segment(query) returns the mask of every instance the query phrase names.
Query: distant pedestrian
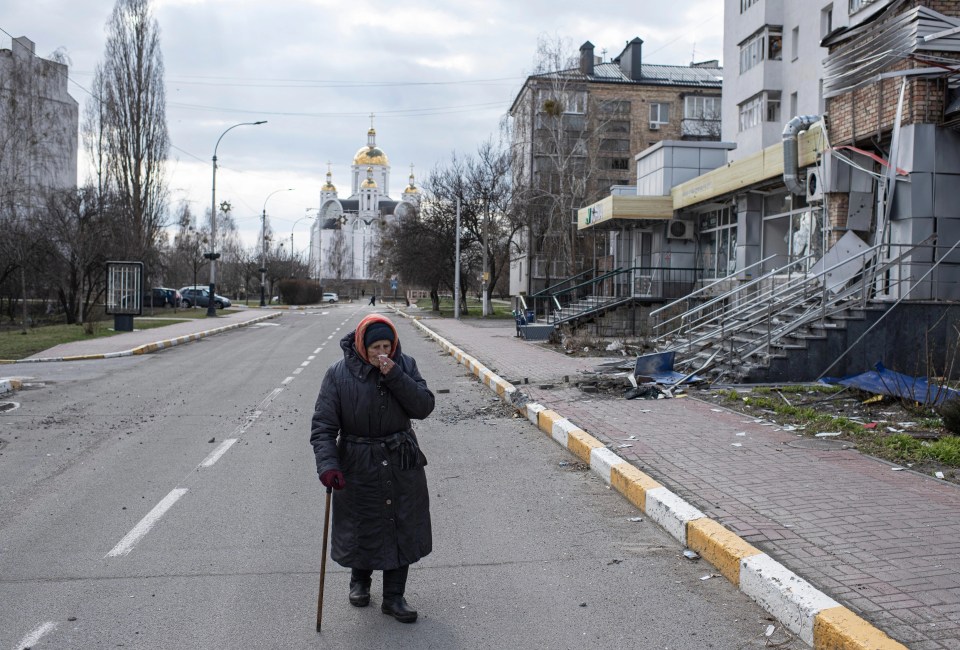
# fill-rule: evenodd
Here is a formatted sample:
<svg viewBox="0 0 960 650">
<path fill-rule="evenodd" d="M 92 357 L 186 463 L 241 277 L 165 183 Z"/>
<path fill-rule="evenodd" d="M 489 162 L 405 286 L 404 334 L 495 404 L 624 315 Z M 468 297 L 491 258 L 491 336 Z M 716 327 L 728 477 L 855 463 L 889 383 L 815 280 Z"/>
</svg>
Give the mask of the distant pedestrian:
<svg viewBox="0 0 960 650">
<path fill-rule="evenodd" d="M 425 468 L 427 463 L 411 426 L 411 418 L 424 419 L 433 411 L 435 400 L 412 357 L 402 354 L 396 329 L 390 319 L 378 314 L 370 314 L 339 342 L 344 356 L 327 370 L 317 399 L 311 425 L 311 439 L 321 484 L 334 490 L 333 503 L 331 559 L 351 570 L 349 602 L 358 608 L 369 605 L 372 571 L 383 570 L 383 595 L 381 611 L 406 624 L 416 621 L 418 614 L 403 598 L 409 567 L 432 551 L 432 536 Z"/>
<path fill-rule="evenodd" d="M 376 293 L 372 294 L 369 302 L 368 305 L 372 305 L 375 306 L 376 302 Z"/>
</svg>

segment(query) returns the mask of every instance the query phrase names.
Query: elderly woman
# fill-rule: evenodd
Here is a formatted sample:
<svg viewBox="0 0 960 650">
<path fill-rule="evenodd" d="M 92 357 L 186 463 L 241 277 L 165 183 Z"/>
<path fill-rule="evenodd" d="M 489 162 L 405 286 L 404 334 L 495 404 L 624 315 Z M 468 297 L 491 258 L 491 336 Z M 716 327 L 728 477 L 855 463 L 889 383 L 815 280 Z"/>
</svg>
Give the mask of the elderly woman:
<svg viewBox="0 0 960 650">
<path fill-rule="evenodd" d="M 404 595 L 409 565 L 428 555 L 433 548 L 424 458 L 411 425 L 411 419 L 425 419 L 434 409 L 434 396 L 419 373 L 414 358 L 402 354 L 396 328 L 388 318 L 375 314 L 363 318 L 357 328 L 339 341 L 344 356 L 327 370 L 315 405 L 310 438 L 321 483 L 334 490 L 331 558 L 351 571 L 349 602 L 359 608 L 369 605 L 372 571 L 383 570 L 383 591 L 382 612 L 402 622 L 413 623 L 418 613 L 407 604 Z"/>
</svg>

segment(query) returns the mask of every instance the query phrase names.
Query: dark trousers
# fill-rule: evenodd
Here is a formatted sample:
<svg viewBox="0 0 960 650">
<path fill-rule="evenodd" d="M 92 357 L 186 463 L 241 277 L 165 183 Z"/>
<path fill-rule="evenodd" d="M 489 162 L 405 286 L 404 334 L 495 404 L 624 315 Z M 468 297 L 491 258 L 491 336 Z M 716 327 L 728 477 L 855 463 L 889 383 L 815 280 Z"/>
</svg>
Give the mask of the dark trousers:
<svg viewBox="0 0 960 650">
<path fill-rule="evenodd" d="M 385 598 L 402 596 L 405 592 L 405 585 L 407 580 L 409 565 L 395 569 L 383 571 L 383 595 Z M 351 569 L 351 583 L 361 583 L 369 585 L 371 581 L 373 570 Z"/>
</svg>

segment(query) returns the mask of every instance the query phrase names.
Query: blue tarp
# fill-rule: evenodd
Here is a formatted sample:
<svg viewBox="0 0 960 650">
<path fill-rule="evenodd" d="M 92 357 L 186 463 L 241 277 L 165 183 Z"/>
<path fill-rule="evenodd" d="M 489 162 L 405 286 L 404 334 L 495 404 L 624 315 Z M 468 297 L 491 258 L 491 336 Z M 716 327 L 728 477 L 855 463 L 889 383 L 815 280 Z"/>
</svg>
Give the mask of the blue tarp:
<svg viewBox="0 0 960 650">
<path fill-rule="evenodd" d="M 823 383 L 840 385 L 857 388 L 868 392 L 907 399 L 930 406 L 934 405 L 938 406 L 951 399 L 960 398 L 960 392 L 938 384 L 931 385 L 927 378 L 914 377 L 886 369 L 881 362 L 877 362 L 874 369 L 857 375 L 853 375 L 841 378 L 822 378 Z"/>
<path fill-rule="evenodd" d="M 664 352 L 637 356 L 634 372 L 635 377 L 647 377 L 656 384 L 677 384 L 686 378 L 686 383 L 695 383 L 703 380 L 695 375 L 689 377 L 682 373 L 674 371 L 674 365 L 675 351 Z"/>
</svg>

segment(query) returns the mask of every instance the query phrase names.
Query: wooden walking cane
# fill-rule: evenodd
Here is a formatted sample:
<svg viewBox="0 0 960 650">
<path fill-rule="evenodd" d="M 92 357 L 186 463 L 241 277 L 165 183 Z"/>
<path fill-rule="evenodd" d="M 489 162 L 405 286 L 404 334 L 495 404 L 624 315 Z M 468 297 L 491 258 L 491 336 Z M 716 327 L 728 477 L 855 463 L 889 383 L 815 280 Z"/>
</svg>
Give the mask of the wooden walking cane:
<svg viewBox="0 0 960 650">
<path fill-rule="evenodd" d="M 331 500 L 332 488 L 327 486 L 326 493 L 326 502 L 324 518 L 324 525 L 322 545 L 322 558 L 317 609 L 316 630 L 319 634 L 321 631 L 322 613 L 324 592 L 325 572 L 327 553 L 329 523 L 331 504 Z"/>
</svg>

